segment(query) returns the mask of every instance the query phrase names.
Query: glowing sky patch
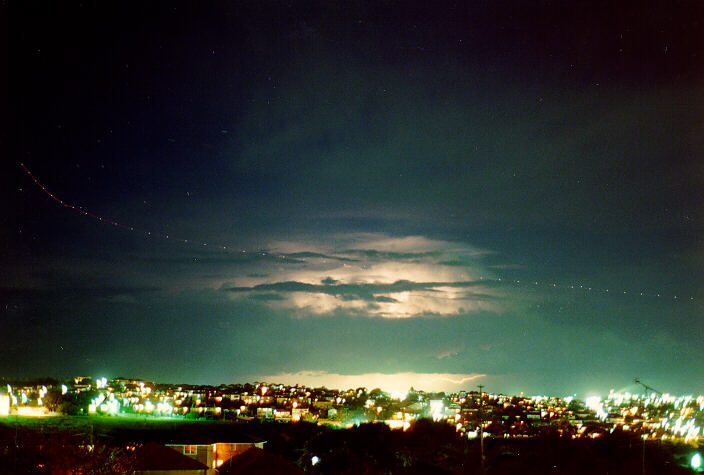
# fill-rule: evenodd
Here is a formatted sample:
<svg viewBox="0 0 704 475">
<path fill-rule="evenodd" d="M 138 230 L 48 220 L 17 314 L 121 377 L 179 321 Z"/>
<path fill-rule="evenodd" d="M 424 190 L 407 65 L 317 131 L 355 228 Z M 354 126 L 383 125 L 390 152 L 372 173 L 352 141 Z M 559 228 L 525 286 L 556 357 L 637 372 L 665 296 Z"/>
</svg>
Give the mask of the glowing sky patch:
<svg viewBox="0 0 704 475">
<path fill-rule="evenodd" d="M 321 371 L 301 371 L 293 373 L 280 373 L 262 377 L 263 381 L 275 384 L 302 384 L 312 387 L 324 387 L 343 390 L 364 387 L 368 390 L 379 388 L 386 392 L 392 393 L 404 393 L 410 389 L 428 391 L 447 392 L 473 389 L 486 375 L 482 374 L 421 373 L 403 372 L 389 374 L 379 373 L 351 374 L 340 374 Z"/>
<path fill-rule="evenodd" d="M 254 297 L 266 301 L 273 307 L 317 315 L 329 314 L 342 309 L 361 315 L 386 318 L 407 318 L 423 315 L 453 315 L 483 311 L 500 311 L 499 294 L 483 286 L 481 280 L 491 274 L 481 260 L 486 253 L 463 244 L 434 240 L 421 236 L 392 237 L 372 234 L 335 235 L 336 246 L 312 248 L 290 242 L 272 246 L 278 253 L 284 251 L 298 262 L 294 265 L 278 265 L 273 263 L 264 268 L 259 264 L 259 273 L 247 273 L 221 285 L 232 293 L 233 298 Z"/>
</svg>

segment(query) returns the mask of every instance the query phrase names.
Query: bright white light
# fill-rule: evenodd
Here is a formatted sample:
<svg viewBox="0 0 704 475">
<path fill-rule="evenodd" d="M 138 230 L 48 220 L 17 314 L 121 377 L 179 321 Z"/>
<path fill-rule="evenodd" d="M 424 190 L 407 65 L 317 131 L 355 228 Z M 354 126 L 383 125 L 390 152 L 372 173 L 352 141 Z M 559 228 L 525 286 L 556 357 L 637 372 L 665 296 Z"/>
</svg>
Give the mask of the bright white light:
<svg viewBox="0 0 704 475">
<path fill-rule="evenodd" d="M 392 391 L 390 395 L 392 399 L 398 399 L 401 401 L 405 400 L 407 396 L 407 392 L 393 391 Z"/>
<path fill-rule="evenodd" d="M 313 465 L 317 465 L 315 464 L 319 463 L 320 459 L 318 456 L 314 456 L 310 458 L 312 466 Z"/>
<path fill-rule="evenodd" d="M 388 393 L 399 392 L 406 392 L 411 387 L 428 391 L 435 391 L 456 392 L 467 387 L 469 382 L 487 376 L 483 374 L 418 373 L 409 372 L 397 373 L 369 373 L 349 375 L 316 371 L 301 371 L 294 373 L 282 373 L 261 376 L 264 380 L 281 382 L 288 385 L 302 384 L 313 387 L 325 386 L 329 388 L 345 389 L 363 387 L 379 388 Z"/>
<path fill-rule="evenodd" d="M 430 400 L 430 409 L 433 420 L 439 420 L 443 418 L 444 405 L 442 400 Z"/>
<path fill-rule="evenodd" d="M 595 411 L 599 410 L 601 407 L 601 400 L 600 396 L 590 396 L 585 399 L 585 406 Z"/>
<path fill-rule="evenodd" d="M 585 404 L 588 408 L 593 410 L 598 418 L 605 420 L 608 416 L 607 412 L 604 411 L 600 396 L 590 396 L 585 399 Z"/>
</svg>

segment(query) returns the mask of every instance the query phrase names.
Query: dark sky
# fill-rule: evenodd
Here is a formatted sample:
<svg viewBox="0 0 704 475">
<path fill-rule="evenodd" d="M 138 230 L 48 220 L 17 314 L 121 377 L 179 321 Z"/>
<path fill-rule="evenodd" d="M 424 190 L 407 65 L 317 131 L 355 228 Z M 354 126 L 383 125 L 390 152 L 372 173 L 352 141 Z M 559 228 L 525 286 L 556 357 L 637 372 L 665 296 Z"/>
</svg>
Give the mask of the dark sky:
<svg viewBox="0 0 704 475">
<path fill-rule="evenodd" d="M 664 392 L 704 392 L 704 290 L 704 4 L 700 2 L 566 2 L 505 0 L 488 2 L 59 2 L 10 2 L 5 7 L 9 34 L 5 45 L 8 159 L 3 162 L 0 195 L 6 206 L 0 222 L 0 374 L 6 376 L 133 376 L 165 382 L 219 383 L 263 380 L 344 386 L 363 385 L 455 390 L 483 384 L 491 391 L 563 394 L 630 388 L 636 376 Z M 20 163 L 55 197 L 77 208 L 63 206 L 43 191 Z"/>
</svg>

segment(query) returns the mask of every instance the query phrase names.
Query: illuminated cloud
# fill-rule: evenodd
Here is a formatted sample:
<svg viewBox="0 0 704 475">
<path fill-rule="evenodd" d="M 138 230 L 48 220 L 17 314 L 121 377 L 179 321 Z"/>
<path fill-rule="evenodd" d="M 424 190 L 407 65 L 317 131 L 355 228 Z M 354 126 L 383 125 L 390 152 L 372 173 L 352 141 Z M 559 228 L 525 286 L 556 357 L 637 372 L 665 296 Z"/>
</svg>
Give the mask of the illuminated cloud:
<svg viewBox="0 0 704 475">
<path fill-rule="evenodd" d="M 500 296 L 495 290 L 484 285 L 484 278 L 492 277 L 480 260 L 488 253 L 462 244 L 430 239 L 420 236 L 394 237 L 378 234 L 351 234 L 334 236 L 335 246 L 315 246 L 286 242 L 272 244 L 271 248 L 282 256 L 279 263 L 259 263 L 259 272 L 250 272 L 221 283 L 220 287 L 235 298 L 252 298 L 278 309 L 296 310 L 300 314 L 324 315 L 343 310 L 356 315 L 387 318 L 406 318 L 424 315 L 437 315 L 444 316 L 483 311 L 499 311 Z M 288 265 L 288 259 L 295 259 L 296 265 Z"/>
<path fill-rule="evenodd" d="M 453 392 L 472 389 L 480 379 L 487 376 L 483 374 L 420 373 L 410 372 L 403 372 L 387 374 L 381 373 L 347 374 L 328 373 L 323 371 L 300 371 L 295 373 L 280 373 L 262 377 L 264 381 L 275 384 L 284 384 L 291 385 L 300 384 L 311 387 L 324 387 L 343 390 L 364 387 L 368 390 L 379 388 L 387 392 L 404 393 L 412 387 L 417 390 Z"/>
</svg>

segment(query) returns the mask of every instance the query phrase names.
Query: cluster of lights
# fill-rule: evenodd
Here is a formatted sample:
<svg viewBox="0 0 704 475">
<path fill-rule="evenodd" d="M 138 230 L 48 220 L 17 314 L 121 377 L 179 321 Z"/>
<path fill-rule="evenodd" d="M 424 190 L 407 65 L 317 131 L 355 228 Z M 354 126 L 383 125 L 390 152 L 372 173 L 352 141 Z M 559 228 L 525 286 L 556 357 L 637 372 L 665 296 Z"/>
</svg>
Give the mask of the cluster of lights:
<svg viewBox="0 0 704 475">
<path fill-rule="evenodd" d="M 7 389 L 8 396 L 7 402 L 11 405 L 17 407 L 21 415 L 32 415 L 34 416 L 43 414 L 42 409 L 44 405 L 44 399 L 49 391 L 43 384 L 38 390 L 30 388 L 20 388 L 17 392 L 13 391 L 12 386 L 8 384 Z M 33 399 L 36 393 L 36 400 L 30 400 L 30 395 Z"/>
<path fill-rule="evenodd" d="M 605 402 L 607 406 L 620 409 L 621 415 L 625 417 L 637 417 L 642 420 L 642 426 L 651 430 L 650 437 L 656 437 L 658 432 L 662 432 L 662 438 L 680 438 L 687 442 L 697 440 L 704 435 L 704 431 L 697 423 L 697 419 L 704 410 L 704 396 L 700 396 L 695 399 L 690 395 L 677 397 L 669 394 L 660 394 L 640 395 L 627 392 L 619 393 L 612 391 Z M 624 429 L 630 429 L 629 424 L 624 424 Z M 642 408 L 643 413 L 639 414 Z"/>
<path fill-rule="evenodd" d="M 704 411 L 704 396 L 695 397 L 688 395 L 678 397 L 654 392 L 647 394 L 611 391 L 607 397 L 591 396 L 584 399 L 584 404 L 602 423 L 598 432 L 591 433 L 589 425 L 581 422 L 579 418 L 570 418 L 577 431 L 576 437 L 596 437 L 611 425 L 611 432 L 619 428 L 637 433 L 646 439 L 681 440 L 688 442 L 701 440 L 704 434 L 700 424 Z M 223 414 L 222 399 L 236 400 L 232 394 L 195 390 L 153 391 L 148 383 L 132 380 L 127 384 L 119 379 L 108 382 L 107 378 L 95 378 L 93 387 L 98 389 L 97 396 L 89 402 L 89 414 L 117 415 L 124 411 L 155 416 L 184 416 L 191 410 L 198 414 Z M 422 410 L 436 421 L 444 421 L 470 438 L 477 435 L 477 426 L 468 426 L 461 408 L 473 396 L 463 391 L 446 399 L 426 399 L 422 405 L 411 409 L 401 402 L 407 399 L 406 394 L 391 392 L 390 397 L 365 399 L 365 390 L 356 389 L 326 395 L 327 407 L 343 405 L 356 399 L 363 402 L 370 420 L 381 420 L 392 428 L 406 430 Z M 306 401 L 312 393 L 305 388 L 267 385 L 259 383 L 249 397 L 246 392 L 237 395 L 244 403 L 235 411 L 238 415 L 246 412 L 249 404 L 257 405 L 257 416 L 295 422 L 310 413 Z M 547 421 L 565 414 L 567 407 L 574 399 L 574 395 L 562 399 L 543 396 L 523 397 L 517 402 L 511 397 L 481 393 L 482 401 L 491 401 L 491 407 L 510 407 L 514 405 L 524 407 L 527 419 L 539 419 Z M 39 413 L 38 407 L 49 392 L 45 385 L 14 390 L 8 385 L 8 398 L 29 415 L 33 411 Z M 482 425 L 485 433 L 491 422 L 486 420 Z M 68 387 L 61 384 L 61 392 L 66 395 Z M 351 425 L 361 424 L 365 420 L 353 420 Z M 424 395 L 416 393 L 418 400 L 423 400 Z M 274 400 L 278 408 L 268 407 Z"/>
</svg>

